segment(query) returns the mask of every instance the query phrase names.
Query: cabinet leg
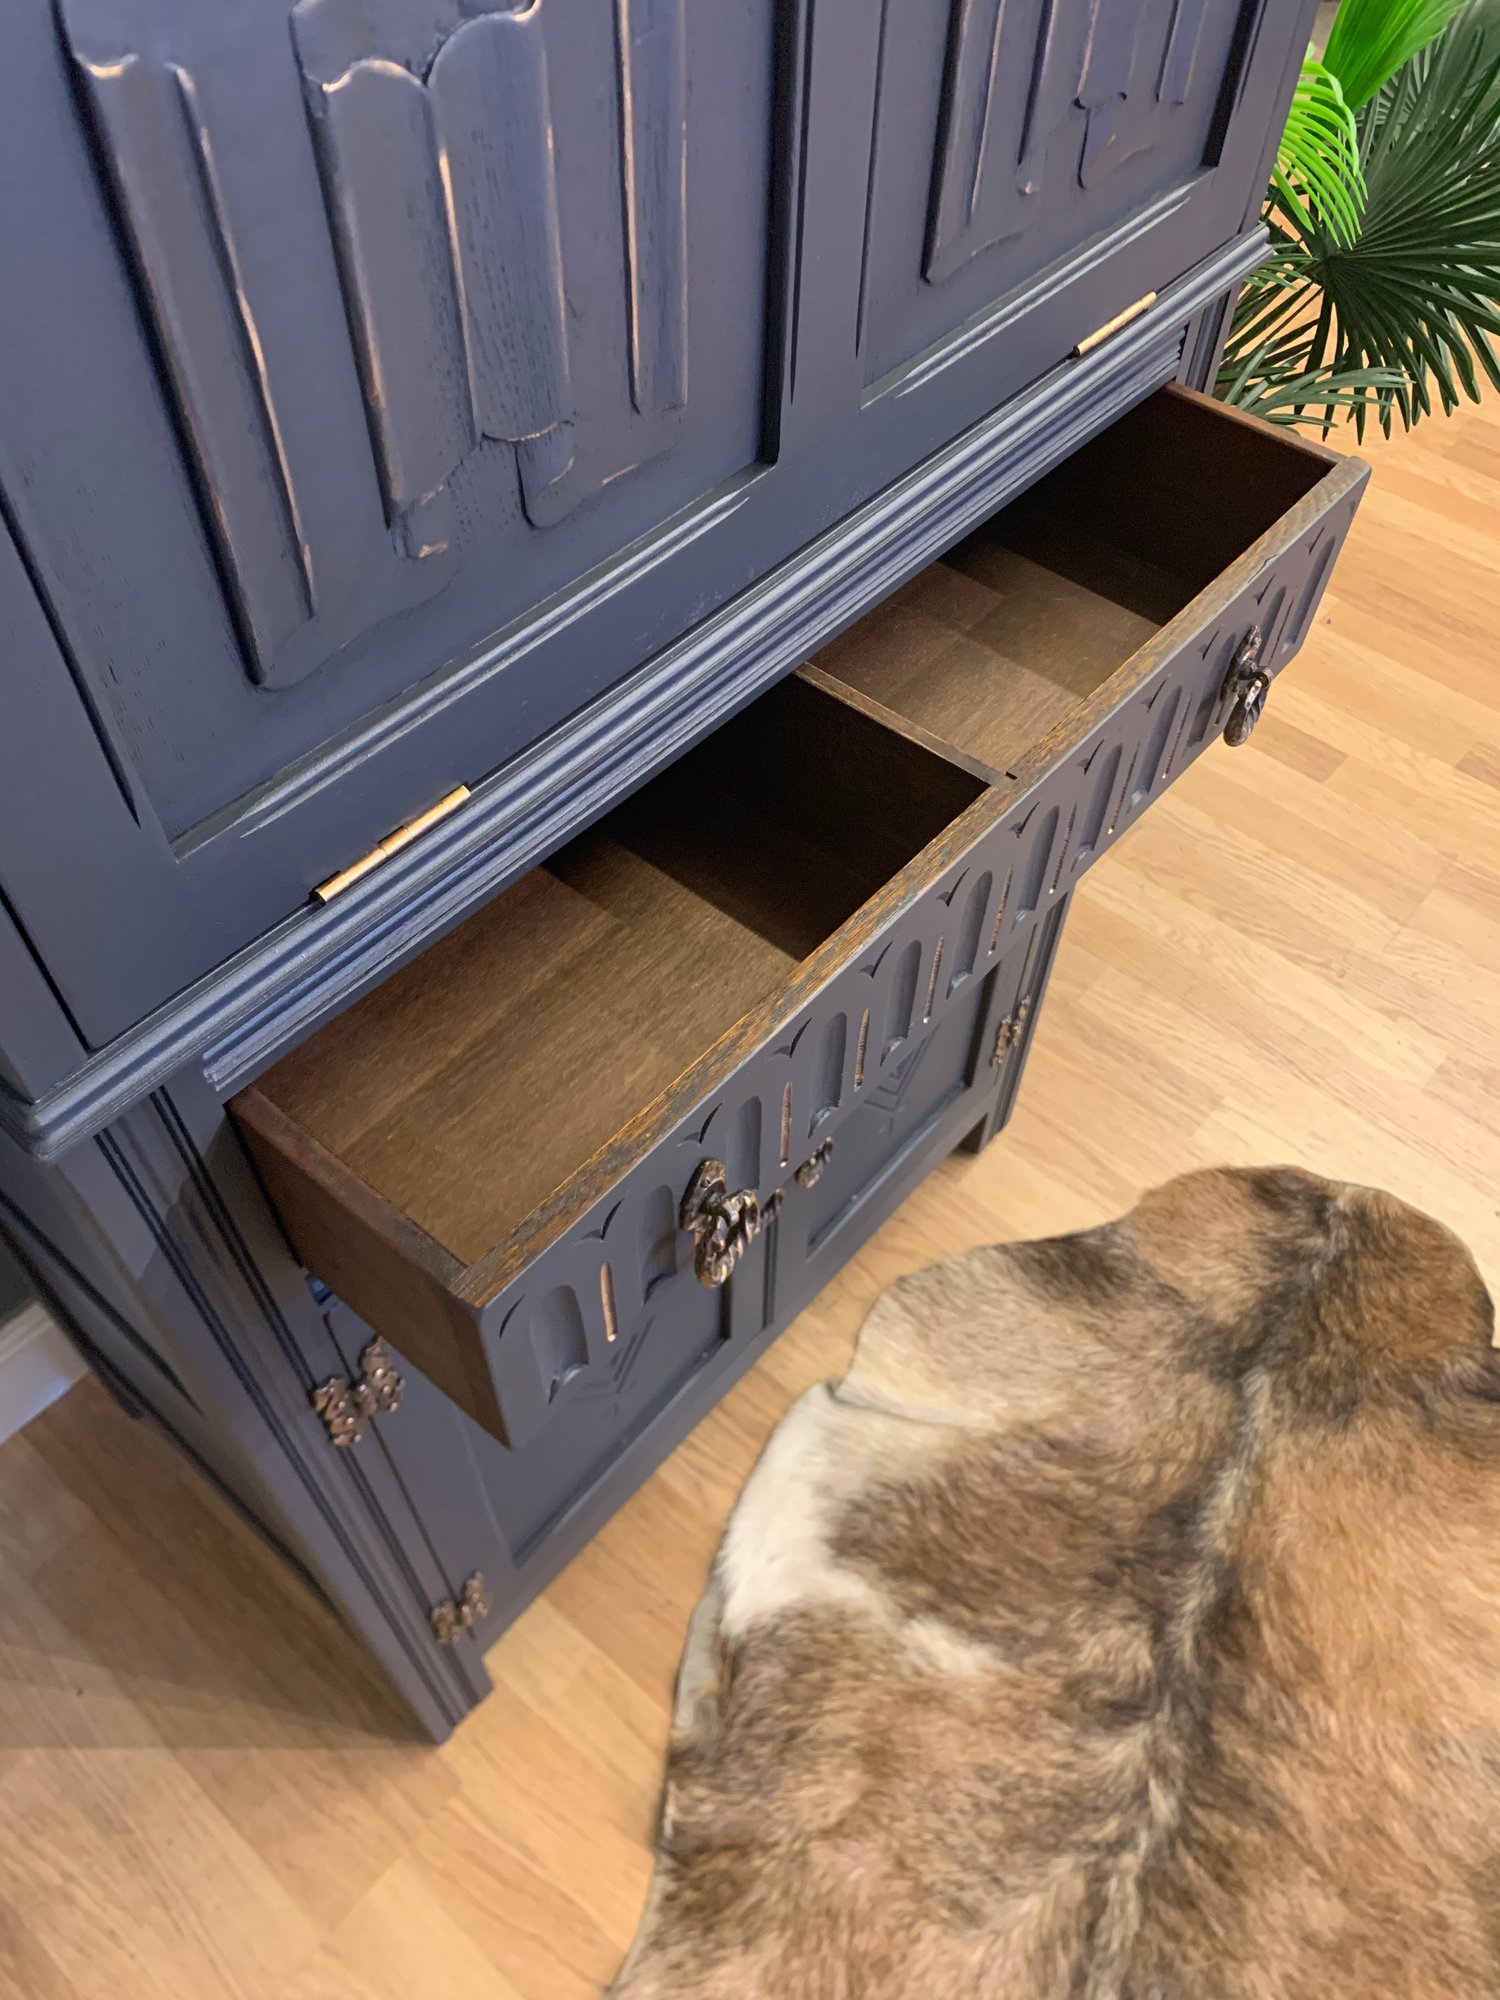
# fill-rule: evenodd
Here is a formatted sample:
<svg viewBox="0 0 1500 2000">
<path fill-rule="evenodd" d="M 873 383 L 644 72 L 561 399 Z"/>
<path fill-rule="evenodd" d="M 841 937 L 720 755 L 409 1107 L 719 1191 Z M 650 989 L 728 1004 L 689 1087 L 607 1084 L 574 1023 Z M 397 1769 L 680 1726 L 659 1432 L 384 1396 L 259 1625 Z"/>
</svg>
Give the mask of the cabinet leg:
<svg viewBox="0 0 1500 2000">
<path fill-rule="evenodd" d="M 976 1155 L 984 1151 L 997 1136 L 1007 1121 L 1010 1106 L 1007 1093 L 999 1090 L 991 1100 L 982 1118 L 960 1140 L 954 1150 L 960 1153 Z"/>
</svg>

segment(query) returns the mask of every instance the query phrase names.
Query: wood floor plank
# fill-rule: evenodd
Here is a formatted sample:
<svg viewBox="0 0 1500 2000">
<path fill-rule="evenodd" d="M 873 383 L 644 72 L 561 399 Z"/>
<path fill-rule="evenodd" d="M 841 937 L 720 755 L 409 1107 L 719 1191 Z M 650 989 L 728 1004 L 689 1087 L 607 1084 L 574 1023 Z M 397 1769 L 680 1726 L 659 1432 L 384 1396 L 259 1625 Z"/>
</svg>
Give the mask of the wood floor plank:
<svg viewBox="0 0 1500 2000">
<path fill-rule="evenodd" d="M 1453 864 L 1431 844 L 1405 829 L 1258 754 L 1259 730 L 1241 757 L 1215 759 L 1207 774 L 1212 794 L 1195 788 L 1168 802 L 1175 812 L 1185 803 L 1199 804 L 1225 832 L 1247 836 L 1323 876 L 1346 900 L 1370 904 L 1386 915 L 1404 922 L 1427 891 Z M 1195 772 L 1184 783 L 1193 785 Z"/>
<path fill-rule="evenodd" d="M 618 1964 L 644 1893 L 673 1676 L 685 1625 L 733 1497 L 775 1420 L 803 1388 L 843 1369 L 860 1321 L 884 1285 L 935 1257 L 985 1241 L 1077 1229 L 1119 1212 L 1150 1182 L 1199 1163 L 1286 1160 L 1389 1185 L 1458 1226 L 1495 1282 L 1500 1252 L 1500 402 L 1370 447 L 1376 478 L 1307 646 L 1246 749 L 1205 756 L 1090 877 L 1076 899 L 1015 1119 L 987 1154 L 946 1161 L 491 1653 L 497 1693 L 440 1752 L 413 1744 L 356 1650 L 174 1459 L 86 1383 L 0 1450 L 0 2000 L 594 2000 Z M 984 606 L 919 585 L 910 591 L 912 641 L 947 647 Z"/>
<path fill-rule="evenodd" d="M 572 1865 L 560 1874 L 540 1866 L 495 1836 L 482 1807 L 466 1802 L 431 1827 L 410 1861 L 425 1886 L 442 1899 L 462 1930 L 486 1955 L 518 2000 L 597 2000 L 623 1956 L 618 1943 L 597 1923 L 588 1901 L 595 1865 L 585 1842 Z M 629 1877 L 630 1883 L 643 1882 L 647 1859 L 643 1850 Z M 334 1987 L 326 2000 L 344 2000 Z"/>
<path fill-rule="evenodd" d="M 519 2000 L 518 1990 L 457 1919 L 451 1899 L 407 1860 L 398 1860 L 378 1879 L 295 1982 L 288 2000 Z"/>
</svg>

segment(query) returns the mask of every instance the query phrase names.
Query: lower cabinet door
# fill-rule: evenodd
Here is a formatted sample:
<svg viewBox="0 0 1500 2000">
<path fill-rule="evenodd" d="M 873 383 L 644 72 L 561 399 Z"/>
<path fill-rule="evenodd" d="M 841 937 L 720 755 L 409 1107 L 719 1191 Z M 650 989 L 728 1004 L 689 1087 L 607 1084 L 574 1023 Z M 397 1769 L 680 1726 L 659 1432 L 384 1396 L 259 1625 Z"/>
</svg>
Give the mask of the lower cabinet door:
<svg viewBox="0 0 1500 2000">
<path fill-rule="evenodd" d="M 766 1349 L 778 1328 L 766 1315 L 769 1231 L 747 1259 L 732 1296 L 692 1284 L 646 1320 L 622 1351 L 619 1368 L 580 1385 L 542 1433 L 521 1448 L 501 1444 L 398 1352 L 394 1353 L 346 1303 L 316 1286 L 349 1385 L 369 1381 L 372 1368 L 383 1370 L 387 1405 L 361 1420 L 356 1463 L 404 1539 L 414 1575 L 429 1592 L 435 1640 L 488 1645 L 552 1579 Z"/>
<path fill-rule="evenodd" d="M 713 1394 L 721 1393 L 717 1380 L 738 1355 L 735 1309 L 754 1289 L 738 1282 L 733 1290 L 701 1287 L 690 1271 L 660 1286 L 593 1364 L 581 1360 L 559 1379 L 554 1413 L 529 1446 L 485 1452 L 487 1493 L 514 1563 L 521 1567 L 564 1518 L 588 1497 L 677 1401 L 698 1385 L 714 1384 Z M 547 1308 L 560 1320 L 559 1334 L 571 1352 L 569 1294 L 556 1293 Z M 760 1332 L 763 1315 L 746 1328 L 740 1313 L 741 1332 Z"/>
<path fill-rule="evenodd" d="M 774 1313 L 781 1326 L 803 1308 L 902 1200 L 922 1171 L 967 1137 L 988 1140 L 1004 1125 L 1014 1105 L 1067 909 L 1066 898 L 1023 943 L 976 985 L 967 1001 L 950 1009 L 939 1027 L 883 1076 L 879 1084 L 841 1127 L 807 1186 L 790 1181 L 777 1217 L 774 1244 Z"/>
<path fill-rule="evenodd" d="M 841 1126 L 836 1143 L 805 1186 L 793 1175 L 768 1208 L 767 1225 L 726 1288 L 699 1285 L 692 1270 L 663 1272 L 644 1313 L 620 1334 L 601 1365 L 563 1383 L 553 1419 L 531 1443 L 512 1449 L 490 1436 L 398 1353 L 393 1356 L 348 1305 L 319 1288 L 326 1322 L 351 1383 L 381 1380 L 390 1407 L 359 1422 L 362 1466 L 389 1511 L 409 1509 L 420 1527 L 417 1563 L 432 1586 L 434 1635 L 489 1644 L 681 1440 L 946 1152 L 967 1136 L 998 1131 L 1014 1101 L 1067 907 L 1056 907 L 1028 943 L 983 978 Z"/>
</svg>

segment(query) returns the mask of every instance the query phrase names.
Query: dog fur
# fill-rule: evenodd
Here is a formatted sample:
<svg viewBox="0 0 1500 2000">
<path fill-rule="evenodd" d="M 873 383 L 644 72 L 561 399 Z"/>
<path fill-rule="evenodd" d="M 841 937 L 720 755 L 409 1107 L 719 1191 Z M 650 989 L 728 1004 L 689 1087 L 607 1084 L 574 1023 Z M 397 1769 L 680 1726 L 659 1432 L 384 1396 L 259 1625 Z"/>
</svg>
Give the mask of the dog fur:
<svg viewBox="0 0 1500 2000">
<path fill-rule="evenodd" d="M 1058 1240 L 993 1247 L 947 1260 L 894 1285 L 869 1314 L 848 1377 L 803 1396 L 776 1430 L 731 1519 L 682 1662 L 654 1885 L 615 2000 L 1495 2000 L 1500 1991 L 1500 1381 L 1492 1304 L 1471 1256 L 1446 1228 L 1385 1194 L 1290 1170 L 1221 1171 L 1173 1180 L 1116 1223 Z"/>
</svg>

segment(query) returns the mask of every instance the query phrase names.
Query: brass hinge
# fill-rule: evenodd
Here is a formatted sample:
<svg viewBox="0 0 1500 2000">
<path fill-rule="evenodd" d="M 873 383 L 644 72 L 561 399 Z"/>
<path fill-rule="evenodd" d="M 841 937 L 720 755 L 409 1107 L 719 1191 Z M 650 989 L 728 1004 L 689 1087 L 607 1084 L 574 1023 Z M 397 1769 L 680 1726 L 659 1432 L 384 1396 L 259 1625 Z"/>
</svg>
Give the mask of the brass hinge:
<svg viewBox="0 0 1500 2000">
<path fill-rule="evenodd" d="M 1155 305 L 1158 295 L 1156 291 L 1151 291 L 1142 296 L 1104 324 L 1078 342 L 1073 351 L 1074 358 L 1079 358 L 1089 353 Z"/>
<path fill-rule="evenodd" d="M 458 785 L 421 814 L 399 826 L 365 855 L 313 889 L 313 897 L 325 905 L 457 809 L 471 795 L 468 786 Z"/>
<path fill-rule="evenodd" d="M 351 1382 L 341 1377 L 331 1377 L 311 1392 L 312 1406 L 322 1420 L 334 1447 L 346 1448 L 359 1442 L 374 1417 L 397 1409 L 404 1391 L 403 1379 L 396 1372 L 383 1342 L 377 1338 L 368 1343 L 359 1358 L 362 1373 Z"/>
<path fill-rule="evenodd" d="M 481 1572 L 476 1571 L 465 1581 L 457 1601 L 450 1599 L 432 1608 L 429 1614 L 431 1625 L 440 1644 L 453 1644 L 461 1633 L 483 1620 L 491 1610 L 491 1600 L 486 1580 Z"/>
<path fill-rule="evenodd" d="M 990 1065 L 996 1069 L 1002 1065 L 1011 1051 L 1022 1037 L 1031 1007 L 1031 1000 L 1029 996 L 1021 1001 L 1014 1012 L 1000 1021 L 996 1034 Z"/>
</svg>

